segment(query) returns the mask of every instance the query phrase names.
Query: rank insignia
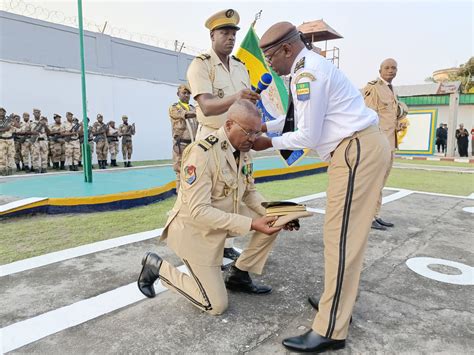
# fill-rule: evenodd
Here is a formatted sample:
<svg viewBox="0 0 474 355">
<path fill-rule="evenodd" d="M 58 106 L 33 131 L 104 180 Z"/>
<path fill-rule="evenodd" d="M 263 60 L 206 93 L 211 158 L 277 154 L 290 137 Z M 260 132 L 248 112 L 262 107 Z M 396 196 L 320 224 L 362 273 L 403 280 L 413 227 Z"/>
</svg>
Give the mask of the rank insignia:
<svg viewBox="0 0 474 355">
<path fill-rule="evenodd" d="M 224 97 L 224 93 L 223 89 L 218 89 L 218 93 L 217 94 L 219 98 L 223 98 Z"/>
<path fill-rule="evenodd" d="M 315 81 L 316 79 L 316 77 L 312 74 L 307 72 L 303 72 L 303 73 L 298 74 L 294 80 L 294 83 L 297 84 L 301 79 L 306 78 L 310 80 L 311 81 Z"/>
<path fill-rule="evenodd" d="M 305 64 L 305 57 L 302 58 L 297 62 L 295 66 L 294 73 L 295 73 L 299 70 L 303 68 L 304 68 Z"/>
<path fill-rule="evenodd" d="M 221 149 L 223 150 L 227 150 L 228 146 L 228 145 L 227 141 L 222 141 L 221 144 Z"/>
<path fill-rule="evenodd" d="M 192 185 L 196 180 L 196 167 L 192 165 L 191 165 L 184 167 L 185 173 L 185 181 L 190 185 Z"/>
<path fill-rule="evenodd" d="M 308 82 L 303 82 L 305 83 L 300 83 L 296 84 L 296 89 L 297 99 L 301 101 L 304 101 L 309 100 L 310 96 L 310 83 Z"/>
</svg>

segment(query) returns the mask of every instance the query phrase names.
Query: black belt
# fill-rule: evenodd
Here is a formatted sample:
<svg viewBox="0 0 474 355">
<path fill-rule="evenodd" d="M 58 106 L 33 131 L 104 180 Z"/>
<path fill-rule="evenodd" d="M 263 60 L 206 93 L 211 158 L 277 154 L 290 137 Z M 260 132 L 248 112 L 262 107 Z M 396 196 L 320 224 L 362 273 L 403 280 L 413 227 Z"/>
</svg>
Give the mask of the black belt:
<svg viewBox="0 0 474 355">
<path fill-rule="evenodd" d="M 43 141 L 46 139 L 44 138 L 37 138 L 37 141 Z"/>
<path fill-rule="evenodd" d="M 89 143 L 94 141 L 92 140 L 94 139 L 89 139 L 88 141 Z"/>
<path fill-rule="evenodd" d="M 9 139 L 13 139 L 15 137 L 11 136 L 9 137 L 0 137 L 0 139 L 9 140 Z"/>
</svg>

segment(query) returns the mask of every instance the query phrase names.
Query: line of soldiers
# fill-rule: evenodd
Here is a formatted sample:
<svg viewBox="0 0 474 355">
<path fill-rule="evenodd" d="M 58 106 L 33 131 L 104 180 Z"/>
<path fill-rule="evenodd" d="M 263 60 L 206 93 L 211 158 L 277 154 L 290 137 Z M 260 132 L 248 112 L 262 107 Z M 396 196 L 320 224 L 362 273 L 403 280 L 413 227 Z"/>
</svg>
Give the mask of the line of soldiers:
<svg viewBox="0 0 474 355">
<path fill-rule="evenodd" d="M 66 122 L 61 122 L 61 115 L 54 113 L 54 123 L 48 124 L 48 118 L 41 115 L 41 110 L 33 109 L 34 120 L 31 122 L 29 113 L 22 113 L 23 122 L 19 115 L 12 113 L 7 118 L 5 109 L 0 106 L 0 175 L 12 175 L 16 165 L 16 171 L 43 173 L 47 172 L 47 168 L 52 166 L 56 170 L 66 170 L 66 166 L 71 171 L 78 171 L 78 167 L 82 166 L 82 151 L 81 146 L 84 142 L 83 124 L 70 112 L 66 112 Z M 125 167 L 131 167 L 131 157 L 133 149 L 132 137 L 135 133 L 135 124 L 129 125 L 127 116 L 122 116 L 123 123 L 116 130 L 114 121 L 104 124 L 102 114 L 97 114 L 97 121 L 88 130 L 88 142 L 91 152 L 94 153 L 94 141 L 96 145 L 96 150 L 99 168 L 105 169 L 107 164 L 107 157 L 110 153 L 111 166 L 117 166 L 116 159 L 119 148 L 119 138 L 122 137 L 122 151 Z"/>
</svg>

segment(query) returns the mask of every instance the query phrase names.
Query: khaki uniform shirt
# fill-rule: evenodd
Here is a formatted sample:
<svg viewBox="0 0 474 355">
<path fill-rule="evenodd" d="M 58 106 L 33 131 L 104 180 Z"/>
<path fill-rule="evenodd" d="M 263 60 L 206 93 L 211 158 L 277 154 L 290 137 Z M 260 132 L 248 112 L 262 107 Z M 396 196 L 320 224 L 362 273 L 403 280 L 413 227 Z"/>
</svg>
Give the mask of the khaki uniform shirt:
<svg viewBox="0 0 474 355">
<path fill-rule="evenodd" d="M 196 135 L 198 126 L 196 118 L 185 118 L 186 113 L 196 113 L 196 109 L 193 105 L 189 104 L 189 110 L 180 102 L 178 102 L 169 107 L 169 116 L 171 121 L 172 129 L 172 135 L 174 140 L 182 139 L 194 142 Z"/>
<path fill-rule="evenodd" d="M 49 128 L 51 133 L 55 133 L 62 132 L 63 128 L 63 123 L 60 124 L 52 123 Z M 50 141 L 58 143 L 64 143 L 64 138 L 58 135 L 54 135 L 50 137 Z"/>
<path fill-rule="evenodd" d="M 194 98 L 199 95 L 207 93 L 222 98 L 232 95 L 245 88 L 251 88 L 249 75 L 247 69 L 244 64 L 232 55 L 229 60 L 229 72 L 214 51 L 212 49 L 205 53 L 195 58 L 190 65 L 187 72 L 187 78 Z M 227 112 L 216 116 L 204 116 L 198 105 L 197 110 L 197 119 L 200 124 L 214 129 L 218 129 L 223 126 L 226 119 Z"/>
<path fill-rule="evenodd" d="M 107 134 L 107 138 L 109 142 L 117 142 L 119 141 L 118 136 L 118 129 L 114 128 L 110 126 L 108 128 Z"/>
<path fill-rule="evenodd" d="M 0 133 L 0 137 L 9 138 L 13 137 L 13 135 L 15 132 L 19 132 L 20 130 L 21 129 L 17 128 L 11 124 L 14 122 L 10 122 L 9 127 L 8 125 L 9 129 L 8 130 L 1 132 Z M 13 139 L 12 140 L 13 142 Z"/>
<path fill-rule="evenodd" d="M 131 124 L 125 125 L 126 124 L 121 124 L 119 127 L 119 134 L 122 135 L 123 135 L 122 142 L 123 143 L 132 142 L 132 137 L 130 136 L 134 134 L 132 125 Z"/>
<path fill-rule="evenodd" d="M 71 132 L 71 131 L 75 124 L 71 122 L 71 123 L 67 121 L 63 123 L 62 126 L 61 132 Z M 76 134 L 69 136 L 66 137 L 66 139 L 73 140 L 78 140 L 79 136 L 79 135 L 77 132 Z M 79 127 L 76 132 L 80 131 L 80 127 Z"/>
<path fill-rule="evenodd" d="M 99 134 L 94 136 L 96 141 L 99 141 L 106 140 L 106 135 L 107 129 L 105 128 L 106 124 L 102 123 L 101 125 L 101 123 L 97 121 L 96 123 L 95 121 L 92 127 L 93 133 L 95 134 L 99 132 L 103 132 Z"/>
<path fill-rule="evenodd" d="M 256 191 L 252 172 L 253 168 L 250 153 L 241 153 L 238 166 L 233 155 L 232 149 L 223 127 L 213 134 L 192 144 L 184 151 L 181 168 L 180 181 L 181 186 L 177 200 L 170 214 L 162 235 L 161 240 L 167 239 L 168 245 L 179 257 L 197 265 L 212 266 L 221 265 L 225 240 L 229 235 L 238 236 L 246 235 L 250 231 L 252 216 L 265 214 L 265 209 L 260 205 L 264 198 Z"/>
<path fill-rule="evenodd" d="M 379 126 L 386 136 L 389 142 L 392 151 L 398 148 L 397 137 L 396 133 L 398 129 L 399 123 L 398 121 L 406 116 L 406 107 L 403 103 L 399 102 L 397 97 L 382 79 L 379 78 L 368 83 L 364 89 L 364 100 L 367 106 L 377 112 L 379 119 Z"/>
</svg>

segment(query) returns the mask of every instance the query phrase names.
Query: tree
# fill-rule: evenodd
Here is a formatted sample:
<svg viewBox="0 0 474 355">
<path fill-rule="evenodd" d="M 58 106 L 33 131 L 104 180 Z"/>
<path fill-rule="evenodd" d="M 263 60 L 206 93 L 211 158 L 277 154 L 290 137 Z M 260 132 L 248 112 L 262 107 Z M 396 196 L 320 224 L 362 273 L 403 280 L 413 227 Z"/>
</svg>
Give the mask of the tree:
<svg viewBox="0 0 474 355">
<path fill-rule="evenodd" d="M 454 80 L 462 81 L 461 82 L 461 90 L 463 93 L 467 93 L 473 91 L 474 89 L 474 57 L 471 57 L 465 64 L 461 65 L 459 69 L 455 75 L 452 75 L 456 78 Z"/>
</svg>

